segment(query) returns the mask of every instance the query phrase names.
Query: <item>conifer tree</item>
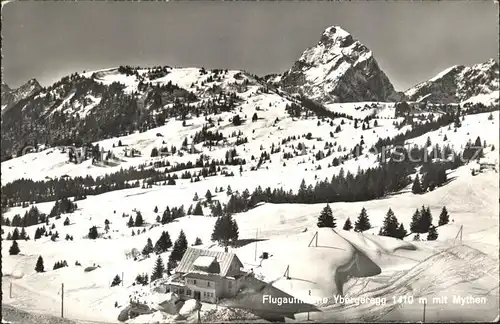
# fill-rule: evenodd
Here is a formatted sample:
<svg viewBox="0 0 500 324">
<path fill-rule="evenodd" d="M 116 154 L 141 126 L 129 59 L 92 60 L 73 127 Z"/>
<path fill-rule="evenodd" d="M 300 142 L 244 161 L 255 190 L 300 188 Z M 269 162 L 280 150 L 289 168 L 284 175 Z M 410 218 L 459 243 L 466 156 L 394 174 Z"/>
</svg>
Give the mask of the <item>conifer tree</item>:
<svg viewBox="0 0 500 324">
<path fill-rule="evenodd" d="M 133 227 L 134 225 L 135 224 L 132 216 L 130 216 L 128 223 L 127 222 L 128 227 Z"/>
<path fill-rule="evenodd" d="M 391 208 L 390 207 L 383 222 L 383 226 L 380 230 L 379 235 L 384 236 L 394 237 L 398 237 L 398 232 L 399 224 Z"/>
<path fill-rule="evenodd" d="M 195 202 L 199 200 L 199 198 L 196 192 L 195 193 L 193 198 L 193 202 L 194 200 Z"/>
<path fill-rule="evenodd" d="M 181 260 L 188 246 L 188 243 L 185 234 L 183 230 L 182 229 L 179 235 L 179 236 L 175 242 L 173 248 L 172 253 L 171 251 L 172 260 L 177 262 Z"/>
<path fill-rule="evenodd" d="M 136 215 L 135 224 L 133 224 L 137 227 L 139 227 L 143 225 L 144 223 L 144 221 L 141 213 L 139 212 L 137 212 Z"/>
<path fill-rule="evenodd" d="M 159 207 L 155 206 L 154 211 L 154 213 L 157 213 L 158 212 L 158 208 Z"/>
<path fill-rule="evenodd" d="M 320 228 L 323 227 L 335 228 L 336 227 L 335 218 L 333 217 L 333 213 L 328 203 L 321 212 L 318 218 L 317 226 Z"/>
<path fill-rule="evenodd" d="M 358 217 L 357 221 L 356 219 L 354 230 L 357 232 L 362 232 L 367 230 L 371 228 L 371 225 L 369 221 L 369 217 L 368 216 L 365 208 L 363 207 L 359 216 Z"/>
<path fill-rule="evenodd" d="M 111 284 L 111 287 L 118 286 L 121 282 L 121 277 L 120 279 L 119 275 L 116 275 L 113 280 Z"/>
<path fill-rule="evenodd" d="M 221 205 L 219 201 L 216 201 L 212 206 L 211 210 L 214 217 L 219 217 L 223 215 L 223 210 Z"/>
<path fill-rule="evenodd" d="M 405 228 L 404 227 L 403 223 L 401 223 L 398 228 L 397 233 L 397 238 L 401 239 L 405 239 L 404 238 L 407 234 L 407 232 Z"/>
<path fill-rule="evenodd" d="M 70 223 L 70 221 L 68 217 L 67 216 L 63 224 L 64 226 L 68 226 Z"/>
<path fill-rule="evenodd" d="M 154 281 L 163 277 L 163 273 L 165 269 L 163 262 L 163 261 L 160 255 L 159 254 L 155 263 L 151 277 L 151 281 Z"/>
<path fill-rule="evenodd" d="M 154 250 L 154 248 L 152 242 L 150 238 L 149 239 L 148 237 L 147 242 L 142 251 L 142 254 L 149 256 Z"/>
<path fill-rule="evenodd" d="M 44 272 L 44 264 L 42 256 L 38 256 L 40 257 L 37 260 L 36 266 L 35 267 L 35 271 L 38 272 Z"/>
<path fill-rule="evenodd" d="M 163 231 L 160 237 L 156 243 L 154 247 L 154 250 L 157 254 L 165 252 L 172 246 L 172 243 L 168 233 L 169 232 Z"/>
<path fill-rule="evenodd" d="M 9 249 L 9 255 L 17 255 L 21 252 L 20 251 L 18 244 L 16 240 L 13 240 L 11 247 Z"/>
<path fill-rule="evenodd" d="M 211 241 L 216 241 L 225 245 L 228 245 L 231 241 L 235 242 L 238 238 L 239 234 L 238 226 L 236 222 L 229 213 L 227 215 L 220 217 L 216 220 L 212 234 Z"/>
<path fill-rule="evenodd" d="M 419 177 L 419 175 L 417 174 L 413 183 L 412 190 L 413 193 L 416 194 L 421 194 L 423 192 Z"/>
<path fill-rule="evenodd" d="M 208 202 L 211 202 L 211 200 L 213 196 L 210 191 L 211 190 L 207 190 L 205 197 Z"/>
<path fill-rule="evenodd" d="M 12 240 L 19 240 L 20 238 L 19 231 L 17 227 L 16 227 L 13 232 L 12 235 Z"/>
<path fill-rule="evenodd" d="M 413 213 L 412 219 L 410 225 L 410 231 L 414 233 L 420 233 L 421 229 L 421 222 L 422 216 L 419 210 L 417 208 L 414 214 Z"/>
<path fill-rule="evenodd" d="M 19 237 L 21 239 L 25 239 L 27 238 L 27 234 L 24 227 L 22 227 Z"/>
<path fill-rule="evenodd" d="M 349 218 L 348 217 L 344 224 L 343 229 L 344 230 L 349 231 L 353 228 L 351 222 Z"/>
<path fill-rule="evenodd" d="M 425 206 L 422 206 L 421 212 L 422 218 L 421 217 L 420 233 L 424 233 L 428 232 L 429 229 L 432 224 L 432 215 L 429 207 L 425 208 Z"/>
<path fill-rule="evenodd" d="M 435 226 L 431 225 L 429 228 L 427 238 L 428 241 L 432 241 L 437 239 L 438 238 L 438 234 Z"/>
<path fill-rule="evenodd" d="M 161 222 L 162 224 L 166 224 L 172 221 L 172 217 L 171 212 L 169 207 L 167 205 L 167 207 L 164 212 L 162 217 Z"/>
<path fill-rule="evenodd" d="M 438 226 L 441 226 L 449 223 L 449 215 L 445 206 L 442 209 L 442 210 L 439 217 Z"/>
<path fill-rule="evenodd" d="M 34 239 L 35 240 L 40 239 L 42 234 L 40 228 L 37 228 L 35 232 Z"/>
<path fill-rule="evenodd" d="M 98 235 L 98 231 L 96 226 L 94 226 L 89 229 L 88 238 L 91 239 L 97 239 Z"/>
<path fill-rule="evenodd" d="M 202 245 L 203 244 L 201 239 L 198 237 L 197 236 L 193 245 L 195 246 L 200 245 Z"/>
<path fill-rule="evenodd" d="M 203 215 L 203 210 L 200 202 L 198 201 L 192 213 L 194 215 L 203 216 L 204 214 Z"/>
</svg>

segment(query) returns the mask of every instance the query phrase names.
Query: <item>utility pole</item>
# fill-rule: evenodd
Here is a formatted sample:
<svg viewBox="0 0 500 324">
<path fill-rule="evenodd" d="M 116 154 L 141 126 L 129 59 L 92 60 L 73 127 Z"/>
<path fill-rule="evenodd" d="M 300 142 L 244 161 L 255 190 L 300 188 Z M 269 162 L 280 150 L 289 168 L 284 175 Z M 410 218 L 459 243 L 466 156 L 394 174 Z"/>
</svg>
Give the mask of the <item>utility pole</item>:
<svg viewBox="0 0 500 324">
<path fill-rule="evenodd" d="M 424 299 L 424 303 L 423 306 L 424 304 L 423 311 L 423 321 L 421 322 L 425 323 L 425 314 L 426 306 L 426 302 Z"/>
<path fill-rule="evenodd" d="M 460 244 L 462 244 L 462 239 L 463 229 L 463 225 L 461 225 L 460 232 Z"/>
<path fill-rule="evenodd" d="M 12 282 L 10 282 L 9 291 L 9 297 L 12 298 Z"/>
<path fill-rule="evenodd" d="M 122 272 L 121 280 L 121 284 L 123 287 L 123 284 L 124 272 Z"/>
<path fill-rule="evenodd" d="M 258 233 L 258 229 L 256 229 L 256 236 L 255 247 L 254 260 L 256 263 L 257 255 L 257 241 Z"/>
<path fill-rule="evenodd" d="M 64 312 L 63 314 L 64 304 L 64 283 L 62 283 L 61 286 L 61 318 L 64 318 Z"/>
</svg>

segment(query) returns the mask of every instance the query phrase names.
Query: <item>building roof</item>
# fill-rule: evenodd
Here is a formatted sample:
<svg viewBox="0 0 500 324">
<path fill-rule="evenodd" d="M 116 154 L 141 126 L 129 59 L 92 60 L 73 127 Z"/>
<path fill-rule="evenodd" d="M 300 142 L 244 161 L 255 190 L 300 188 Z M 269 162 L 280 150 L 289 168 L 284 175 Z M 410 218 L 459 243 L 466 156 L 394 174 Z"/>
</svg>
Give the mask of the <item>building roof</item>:
<svg viewBox="0 0 500 324">
<path fill-rule="evenodd" d="M 202 255 L 197 257 L 193 264 L 195 267 L 199 267 L 208 268 L 216 259 L 215 257 L 211 256 Z"/>
<path fill-rule="evenodd" d="M 196 272 L 190 272 L 185 274 L 184 277 L 194 279 L 200 279 L 212 281 L 217 282 L 221 277 L 217 274 L 212 274 L 204 272 L 194 271 Z"/>
<path fill-rule="evenodd" d="M 215 261 L 219 264 L 220 270 L 219 275 L 223 276 L 227 276 L 231 264 L 235 259 L 241 268 L 243 267 L 242 263 L 234 253 L 232 253 L 221 251 L 217 251 L 188 247 L 184 254 L 182 259 L 176 269 L 176 272 L 185 273 L 196 271 L 196 267 L 195 263 L 199 257 L 204 256 L 211 257 L 212 263 Z M 199 263 L 204 263 L 208 262 L 209 258 L 203 258 L 199 260 Z"/>
</svg>

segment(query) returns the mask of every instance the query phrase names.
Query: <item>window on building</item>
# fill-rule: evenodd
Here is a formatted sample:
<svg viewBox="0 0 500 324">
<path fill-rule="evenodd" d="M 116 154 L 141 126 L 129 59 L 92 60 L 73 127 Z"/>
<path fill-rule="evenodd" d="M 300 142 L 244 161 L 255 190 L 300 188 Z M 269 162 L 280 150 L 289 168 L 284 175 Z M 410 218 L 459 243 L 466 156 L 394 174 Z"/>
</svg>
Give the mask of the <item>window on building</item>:
<svg viewBox="0 0 500 324">
<path fill-rule="evenodd" d="M 191 296 L 191 290 L 190 289 L 186 289 L 186 294 L 187 296 Z"/>
<path fill-rule="evenodd" d="M 211 281 L 207 281 L 207 287 L 211 287 L 210 282 Z"/>
<path fill-rule="evenodd" d="M 196 285 L 196 280 L 193 280 L 192 283 Z"/>
<path fill-rule="evenodd" d="M 184 295 L 184 289 L 182 288 L 179 289 L 179 294 L 182 295 Z"/>
</svg>

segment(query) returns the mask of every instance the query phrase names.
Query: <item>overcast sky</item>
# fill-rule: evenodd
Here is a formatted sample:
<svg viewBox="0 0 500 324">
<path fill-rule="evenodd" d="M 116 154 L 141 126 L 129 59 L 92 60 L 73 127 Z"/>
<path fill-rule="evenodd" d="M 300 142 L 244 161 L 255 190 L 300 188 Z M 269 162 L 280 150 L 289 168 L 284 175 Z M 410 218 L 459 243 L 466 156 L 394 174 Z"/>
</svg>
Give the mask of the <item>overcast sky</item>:
<svg viewBox="0 0 500 324">
<path fill-rule="evenodd" d="M 11 87 L 19 86 L 34 77 L 43 85 L 48 85 L 69 73 L 124 65 L 143 66 L 162 65 L 215 68 L 242 69 L 260 75 L 287 71 L 306 48 L 316 44 L 325 28 L 332 25 L 339 25 L 372 50 L 376 59 L 398 90 L 404 90 L 417 83 L 428 79 L 449 66 L 457 64 L 470 65 L 498 57 L 498 5 L 492 1 L 414 2 L 312 2 L 195 2 L 173 3 L 143 2 L 44 2 L 26 1 L 6 4 L 2 10 L 2 63 L 4 81 Z"/>
</svg>

